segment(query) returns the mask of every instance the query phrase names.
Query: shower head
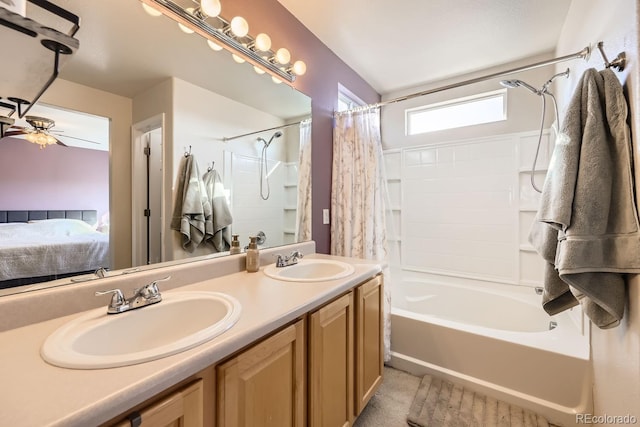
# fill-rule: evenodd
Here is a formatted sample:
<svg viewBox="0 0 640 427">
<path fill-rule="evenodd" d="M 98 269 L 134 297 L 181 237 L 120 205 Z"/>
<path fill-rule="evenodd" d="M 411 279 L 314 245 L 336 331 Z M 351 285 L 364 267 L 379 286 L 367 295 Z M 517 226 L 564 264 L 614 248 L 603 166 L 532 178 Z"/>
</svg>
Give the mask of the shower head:
<svg viewBox="0 0 640 427">
<path fill-rule="evenodd" d="M 532 86 L 525 82 L 520 80 L 503 80 L 499 82 L 503 86 L 507 88 L 515 88 L 520 86 L 525 88 L 529 90 L 535 94 L 540 95 L 541 91 L 538 90 Z"/>
<path fill-rule="evenodd" d="M 549 94 L 548 87 L 557 77 L 564 76 L 568 77 L 570 72 L 569 67 L 565 71 L 554 75 L 544 84 L 540 90 L 535 88 L 529 84 L 521 80 L 513 79 L 515 80 L 503 80 L 499 82 L 503 87 L 510 88 L 515 88 L 520 86 L 525 88 L 537 95 Z"/>
<path fill-rule="evenodd" d="M 517 80 L 503 80 L 499 82 L 503 87 L 510 88 L 515 88 L 519 86 L 519 81 Z"/>
<path fill-rule="evenodd" d="M 283 135 L 281 131 L 276 131 L 271 137 L 268 142 L 264 139 L 260 137 L 256 139 L 259 141 L 263 142 L 266 147 L 268 147 L 275 138 L 279 138 Z"/>
</svg>

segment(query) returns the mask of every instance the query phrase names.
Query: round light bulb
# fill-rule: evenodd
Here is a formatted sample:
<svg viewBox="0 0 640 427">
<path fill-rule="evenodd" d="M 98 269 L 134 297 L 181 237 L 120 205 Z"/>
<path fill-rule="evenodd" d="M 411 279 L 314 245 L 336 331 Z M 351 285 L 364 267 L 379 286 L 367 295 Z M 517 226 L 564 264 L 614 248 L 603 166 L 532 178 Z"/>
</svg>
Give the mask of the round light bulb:
<svg viewBox="0 0 640 427">
<path fill-rule="evenodd" d="M 181 23 L 178 23 L 178 25 L 181 30 L 182 31 L 187 34 L 193 34 L 194 32 L 195 31 Z M 194 12 L 194 8 L 187 8 L 186 10 L 189 14 L 193 14 Z"/>
<path fill-rule="evenodd" d="M 231 32 L 237 37 L 244 37 L 248 34 L 249 28 L 247 21 L 243 17 L 237 16 L 231 20 L 230 25 Z"/>
<path fill-rule="evenodd" d="M 305 75 L 306 71 L 306 65 L 303 61 L 299 60 L 293 64 L 293 65 L 292 69 L 293 73 L 299 76 Z"/>
<path fill-rule="evenodd" d="M 281 80 L 274 76 L 272 76 L 272 81 L 276 84 L 281 84 L 282 82 Z"/>
<path fill-rule="evenodd" d="M 270 37 L 266 34 L 265 33 L 261 33 L 256 36 L 255 41 L 255 48 L 260 51 L 266 52 L 267 50 L 268 52 L 271 47 L 271 41 Z"/>
<path fill-rule="evenodd" d="M 215 17 L 219 15 L 221 11 L 221 4 L 219 0 L 200 0 L 200 7 L 203 13 L 209 17 Z"/>
<path fill-rule="evenodd" d="M 221 46 L 214 42 L 210 40 L 207 40 L 207 43 L 210 48 L 215 51 L 221 51 L 223 48 Z"/>
<path fill-rule="evenodd" d="M 156 17 L 158 17 L 162 15 L 163 14 L 159 11 L 144 3 L 142 3 L 142 7 L 145 12 L 151 16 Z"/>
<path fill-rule="evenodd" d="M 261 74 L 265 74 L 265 70 L 261 69 L 260 67 L 254 66 L 254 71 L 258 74 L 263 75 Z"/>
<path fill-rule="evenodd" d="M 193 30 L 180 23 L 178 23 L 180 30 L 187 34 L 193 34 L 194 32 Z"/>
<path fill-rule="evenodd" d="M 275 57 L 277 61 L 281 64 L 287 64 L 289 63 L 291 58 L 290 55 L 289 51 L 285 48 L 281 48 L 277 50 Z"/>
<path fill-rule="evenodd" d="M 240 57 L 235 54 L 232 54 L 232 57 L 234 61 L 240 64 L 245 62 L 245 59 L 244 59 Z"/>
</svg>

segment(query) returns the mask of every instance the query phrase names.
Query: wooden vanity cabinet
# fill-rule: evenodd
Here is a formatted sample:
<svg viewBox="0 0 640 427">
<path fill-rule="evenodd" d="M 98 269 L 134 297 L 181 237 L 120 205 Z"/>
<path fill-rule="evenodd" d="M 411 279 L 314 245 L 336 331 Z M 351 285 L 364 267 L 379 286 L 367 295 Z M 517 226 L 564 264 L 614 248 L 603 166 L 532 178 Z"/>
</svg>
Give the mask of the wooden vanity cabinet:
<svg viewBox="0 0 640 427">
<path fill-rule="evenodd" d="M 382 285 L 382 274 L 360 285 L 352 291 L 327 304 L 309 315 L 309 342 L 308 371 L 309 390 L 308 403 L 309 423 L 310 427 L 349 427 L 360 413 L 382 382 L 383 368 L 382 321 L 383 312 Z"/>
<path fill-rule="evenodd" d="M 353 292 L 350 292 L 309 315 L 309 352 L 308 361 L 309 395 L 308 399 L 309 425 L 316 427 L 336 427 L 349 426 L 354 419 L 353 402 L 354 358 L 354 315 Z"/>
<path fill-rule="evenodd" d="M 304 334 L 305 324 L 304 320 L 300 320 L 268 338 L 258 343 L 217 367 L 217 418 L 219 427 L 295 427 L 304 427 L 306 419 L 305 405 L 306 393 L 305 338 Z"/>
<path fill-rule="evenodd" d="M 204 427 L 204 402 L 203 398 L 204 392 L 204 382 L 201 378 L 188 385 L 150 403 L 139 410 L 131 411 L 126 418 L 112 425 L 115 427 L 129 427 L 133 426 L 148 427 Z"/>
<path fill-rule="evenodd" d="M 355 289 L 355 310 L 356 314 L 355 323 L 356 344 L 355 349 L 355 410 L 356 415 L 360 414 L 370 399 L 381 384 L 383 377 L 384 356 L 383 333 L 383 275 L 378 275 Z"/>
</svg>

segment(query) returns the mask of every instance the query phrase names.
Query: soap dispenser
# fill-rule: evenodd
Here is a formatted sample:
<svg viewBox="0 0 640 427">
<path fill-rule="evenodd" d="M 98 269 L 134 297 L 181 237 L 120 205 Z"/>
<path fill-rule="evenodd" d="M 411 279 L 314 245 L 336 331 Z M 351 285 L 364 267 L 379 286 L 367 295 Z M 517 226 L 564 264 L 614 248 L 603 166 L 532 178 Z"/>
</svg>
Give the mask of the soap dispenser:
<svg viewBox="0 0 640 427">
<path fill-rule="evenodd" d="M 239 234 L 233 234 L 230 249 L 230 254 L 232 255 L 241 253 L 240 243 L 238 237 L 239 239 Z"/>
<path fill-rule="evenodd" d="M 257 243 L 257 236 L 251 236 L 247 251 L 246 252 L 246 268 L 247 272 L 258 272 L 260 265 L 260 256 Z"/>
</svg>

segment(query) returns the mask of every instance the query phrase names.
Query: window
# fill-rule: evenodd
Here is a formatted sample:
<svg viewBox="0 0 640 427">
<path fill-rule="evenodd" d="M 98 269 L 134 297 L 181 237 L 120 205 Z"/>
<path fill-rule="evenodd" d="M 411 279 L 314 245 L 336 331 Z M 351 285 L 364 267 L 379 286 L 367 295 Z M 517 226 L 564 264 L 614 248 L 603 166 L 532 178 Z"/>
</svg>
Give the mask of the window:
<svg viewBox="0 0 640 427">
<path fill-rule="evenodd" d="M 441 130 L 506 120 L 506 89 L 499 90 L 430 105 L 405 110 L 406 135 L 414 135 Z"/>
<path fill-rule="evenodd" d="M 365 102 L 364 102 L 354 94 L 346 88 L 340 84 L 338 86 L 338 105 L 337 112 L 343 111 L 350 110 L 359 106 L 365 105 Z"/>
</svg>

